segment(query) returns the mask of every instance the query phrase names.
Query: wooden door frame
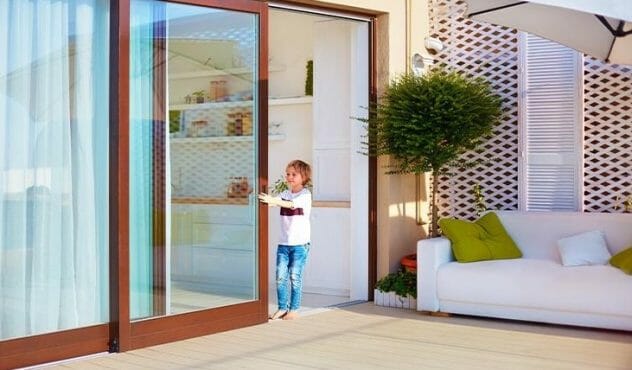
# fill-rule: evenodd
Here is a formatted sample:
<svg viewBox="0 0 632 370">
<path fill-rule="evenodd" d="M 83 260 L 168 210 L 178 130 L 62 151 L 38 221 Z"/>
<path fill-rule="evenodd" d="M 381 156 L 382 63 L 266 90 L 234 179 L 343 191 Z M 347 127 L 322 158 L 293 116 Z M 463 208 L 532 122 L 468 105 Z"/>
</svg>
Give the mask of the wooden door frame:
<svg viewBox="0 0 632 370">
<path fill-rule="evenodd" d="M 373 106 L 377 103 L 378 69 L 377 59 L 378 41 L 378 30 L 382 31 L 379 16 L 383 13 L 353 7 L 340 5 L 336 6 L 329 4 L 325 5 L 311 0 L 272 0 L 273 4 L 278 4 L 280 9 L 297 10 L 315 14 L 331 14 L 335 16 L 366 19 L 368 23 L 368 65 L 368 84 L 369 106 Z M 366 221 L 368 225 L 368 254 L 367 279 L 368 301 L 374 300 L 373 288 L 377 281 L 377 165 L 377 158 L 371 155 L 368 159 L 368 212 Z"/>
<path fill-rule="evenodd" d="M 128 195 L 124 201 L 119 198 L 119 207 L 116 212 L 119 216 L 117 225 L 119 238 L 116 252 L 118 269 L 118 293 L 112 302 L 118 314 L 118 318 L 111 340 L 111 351 L 124 351 L 199 336 L 261 323 L 267 322 L 267 212 L 265 206 L 258 204 L 259 225 L 258 230 L 258 299 L 247 303 L 167 316 L 157 316 L 133 322 L 130 317 L 129 284 L 129 199 Z M 194 5 L 241 11 L 259 15 L 259 57 L 258 110 L 259 114 L 258 143 L 259 166 L 257 170 L 259 186 L 263 187 L 267 186 L 267 140 L 260 138 L 267 138 L 267 81 L 268 77 L 267 48 L 267 28 L 268 16 L 266 3 L 252 0 L 179 0 L 173 2 L 185 5 Z M 118 159 L 119 189 L 129 187 L 129 106 L 122 107 L 119 103 L 118 118 L 119 139 L 126 136 L 125 143 L 119 140 L 119 154 Z M 120 30 L 119 58 L 118 63 L 122 66 L 129 63 L 129 0 L 125 0 L 126 5 L 125 9 L 120 9 L 119 22 L 128 24 L 125 29 Z M 129 70 L 121 68 L 119 76 L 119 99 L 129 101 Z M 166 205 L 162 205 L 162 212 L 166 212 Z"/>
</svg>

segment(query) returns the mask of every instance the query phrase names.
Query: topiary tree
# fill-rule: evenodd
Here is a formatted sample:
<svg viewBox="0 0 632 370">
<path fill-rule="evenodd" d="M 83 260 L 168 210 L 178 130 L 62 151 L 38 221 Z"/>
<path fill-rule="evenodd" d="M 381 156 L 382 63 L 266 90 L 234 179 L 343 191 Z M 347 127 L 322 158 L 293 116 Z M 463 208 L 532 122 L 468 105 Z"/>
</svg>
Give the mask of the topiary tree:
<svg viewBox="0 0 632 370">
<path fill-rule="evenodd" d="M 493 93 L 488 83 L 482 78 L 469 77 L 458 72 L 435 68 L 422 76 L 406 74 L 392 80 L 376 106 L 369 110 L 369 119 L 359 119 L 366 123 L 369 140 L 367 154 L 373 156 L 390 155 L 395 159 L 393 167 L 388 170 L 388 174 L 405 173 L 421 174 L 429 171 L 432 175 L 431 215 L 430 236 L 438 236 L 437 188 L 439 175 L 448 174 L 448 168 L 468 165 L 459 157 L 467 151 L 475 149 L 485 138 L 489 137 L 502 112 L 500 98 Z"/>
</svg>

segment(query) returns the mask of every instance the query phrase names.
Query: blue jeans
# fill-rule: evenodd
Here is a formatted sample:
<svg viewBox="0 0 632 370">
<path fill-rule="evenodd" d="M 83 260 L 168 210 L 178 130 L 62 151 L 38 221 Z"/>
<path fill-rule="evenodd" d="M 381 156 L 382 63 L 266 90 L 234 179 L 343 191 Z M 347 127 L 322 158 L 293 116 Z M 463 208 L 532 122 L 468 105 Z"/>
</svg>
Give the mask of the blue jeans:
<svg viewBox="0 0 632 370">
<path fill-rule="evenodd" d="M 294 246 L 278 245 L 277 250 L 277 258 L 276 275 L 278 306 L 278 310 L 296 310 L 301 306 L 303 272 L 308 255 L 310 243 Z M 288 277 L 290 281 L 291 292 L 288 307 Z"/>
</svg>

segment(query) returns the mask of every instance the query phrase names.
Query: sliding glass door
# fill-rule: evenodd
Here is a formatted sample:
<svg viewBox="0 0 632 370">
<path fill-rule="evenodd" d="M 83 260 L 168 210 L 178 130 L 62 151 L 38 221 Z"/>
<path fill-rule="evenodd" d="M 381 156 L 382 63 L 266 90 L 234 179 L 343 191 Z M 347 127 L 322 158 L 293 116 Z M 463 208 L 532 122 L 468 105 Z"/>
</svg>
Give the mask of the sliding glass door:
<svg viewBox="0 0 632 370">
<path fill-rule="evenodd" d="M 260 185 L 259 130 L 259 50 L 259 13 L 159 1 L 132 0 L 130 15 L 130 92 L 129 217 L 130 319 L 136 320 L 237 305 L 259 300 L 259 205 L 255 196 Z"/>
<path fill-rule="evenodd" d="M 116 352 L 266 322 L 267 316 L 267 263 L 267 213 L 255 196 L 267 181 L 267 85 L 267 3 L 253 0 L 179 0 L 175 2 L 151 0 L 2 0 L 0 10 L 0 368 L 13 368 L 105 351 Z"/>
<path fill-rule="evenodd" d="M 86 0 L 80 6 L 73 1 L 0 1 L 0 128 L 0 341 L 96 325 L 109 322 L 108 281 L 108 170 L 109 0 Z"/>
</svg>

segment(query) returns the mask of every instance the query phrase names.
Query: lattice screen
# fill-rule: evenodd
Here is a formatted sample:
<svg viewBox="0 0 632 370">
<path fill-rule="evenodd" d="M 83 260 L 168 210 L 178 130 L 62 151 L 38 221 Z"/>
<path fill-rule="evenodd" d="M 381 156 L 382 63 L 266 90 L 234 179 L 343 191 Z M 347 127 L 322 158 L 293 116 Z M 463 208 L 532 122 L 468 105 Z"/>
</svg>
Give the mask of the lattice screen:
<svg viewBox="0 0 632 370">
<path fill-rule="evenodd" d="M 431 0 L 429 8 L 431 35 L 440 39 L 446 44 L 445 50 L 435 56 L 437 63 L 443 63 L 452 68 L 477 76 L 482 76 L 492 83 L 495 92 L 502 97 L 504 114 L 502 121 L 494 131 L 493 137 L 484 144 L 482 153 L 466 153 L 466 159 L 485 159 L 485 164 L 463 171 L 452 177 L 440 179 L 439 198 L 439 210 L 444 217 L 449 215 L 464 218 L 476 218 L 472 189 L 474 184 L 479 184 L 482 188 L 488 208 L 493 209 L 518 209 L 518 123 L 517 118 L 518 74 L 517 31 L 464 19 L 462 15 L 466 6 L 460 1 L 450 0 Z"/>
<path fill-rule="evenodd" d="M 171 192 L 173 197 L 212 198 L 226 198 L 232 185 L 246 178 L 250 187 L 255 186 L 255 162 L 253 142 L 253 106 L 253 75 L 241 71 L 249 71 L 256 62 L 253 55 L 256 48 L 256 34 L 248 22 L 242 22 L 233 28 L 222 27 L 218 29 L 211 27 L 203 31 L 192 32 L 189 27 L 170 29 L 172 40 L 169 47 L 169 81 L 170 123 L 175 123 L 177 128 L 171 135 L 170 147 L 171 181 Z M 202 102 L 196 102 L 196 92 L 205 95 Z M 218 18 L 224 14 L 217 13 Z"/>
<path fill-rule="evenodd" d="M 171 144 L 172 196 L 177 197 L 204 197 L 225 198 L 230 184 L 235 181 L 235 177 L 246 177 L 251 187 L 254 183 L 253 174 L 254 168 L 253 145 L 252 141 L 239 141 L 235 142 L 188 142 Z"/>
<path fill-rule="evenodd" d="M 584 65 L 584 210 L 590 212 L 623 212 L 621 204 L 626 196 L 632 195 L 632 68 L 608 64 L 586 56 Z M 618 202 L 620 207 L 614 210 Z M 616 196 L 622 198 L 617 201 Z"/>
<path fill-rule="evenodd" d="M 442 215 L 469 218 L 475 218 L 474 201 L 471 191 L 474 184 L 481 184 L 488 207 L 492 209 L 518 209 L 518 66 L 517 33 L 513 30 L 464 19 L 465 4 L 459 0 L 430 0 L 429 13 L 432 36 L 441 39 L 447 47 L 436 58 L 438 63 L 443 63 L 455 69 L 486 78 L 502 98 L 505 115 L 493 138 L 483 145 L 482 157 L 492 162 L 461 173 L 454 177 L 441 179 L 439 206 Z M 623 212 L 622 201 L 632 193 L 632 68 L 605 63 L 586 56 L 584 66 L 584 210 L 588 212 Z M 468 153 L 466 158 L 478 158 L 476 154 Z"/>
</svg>

